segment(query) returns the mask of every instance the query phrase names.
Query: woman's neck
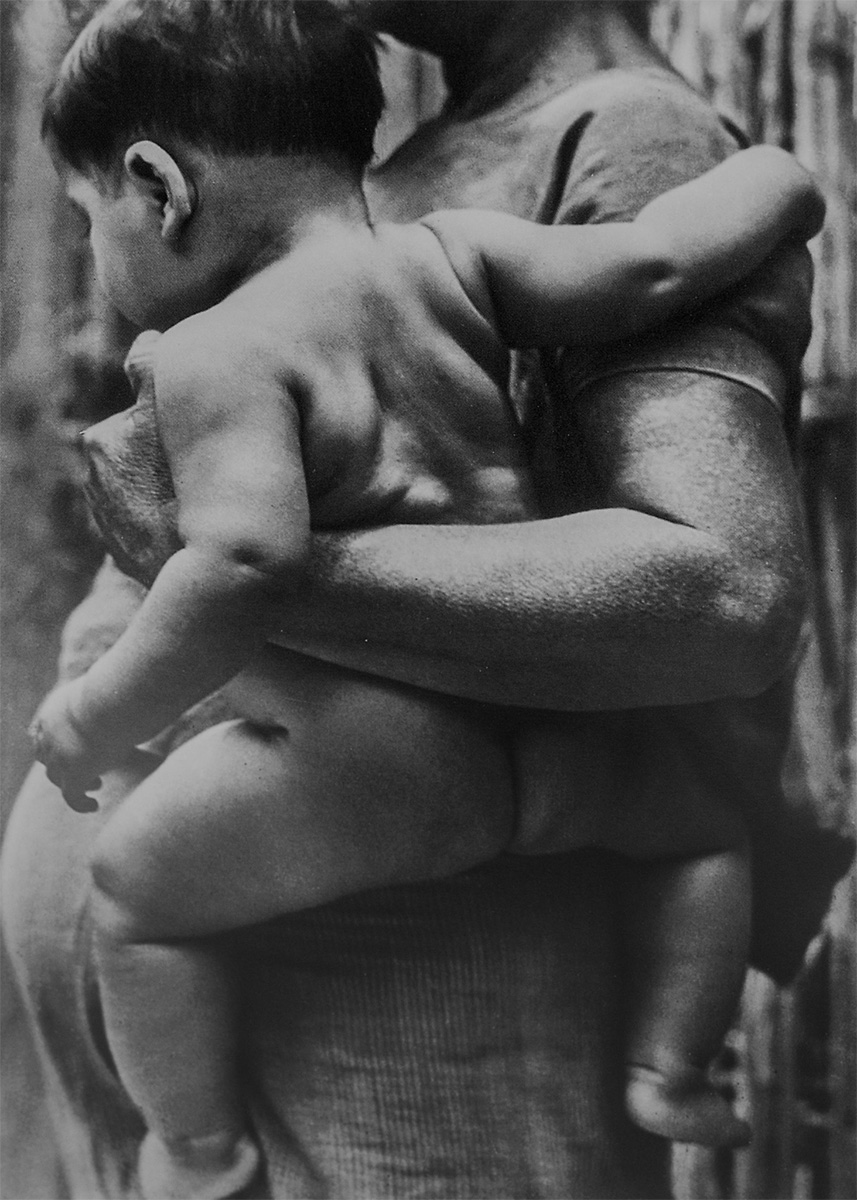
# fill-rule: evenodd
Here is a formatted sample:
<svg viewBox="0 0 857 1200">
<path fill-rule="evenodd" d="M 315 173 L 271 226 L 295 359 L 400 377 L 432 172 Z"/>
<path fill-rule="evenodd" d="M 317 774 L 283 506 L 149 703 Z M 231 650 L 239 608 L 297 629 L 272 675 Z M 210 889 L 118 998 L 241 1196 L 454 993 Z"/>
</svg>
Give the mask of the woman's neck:
<svg viewBox="0 0 857 1200">
<path fill-rule="evenodd" d="M 440 47 L 445 80 L 449 91 L 448 110 L 453 115 L 472 116 L 509 103 L 533 103 L 597 71 L 612 68 L 636 69 L 664 64 L 657 52 L 632 30 L 616 5 L 607 0 L 555 0 L 549 3 L 533 3 L 529 0 L 506 0 L 500 4 L 486 6 L 481 25 L 472 24 L 457 43 L 449 39 L 446 46 Z"/>
</svg>

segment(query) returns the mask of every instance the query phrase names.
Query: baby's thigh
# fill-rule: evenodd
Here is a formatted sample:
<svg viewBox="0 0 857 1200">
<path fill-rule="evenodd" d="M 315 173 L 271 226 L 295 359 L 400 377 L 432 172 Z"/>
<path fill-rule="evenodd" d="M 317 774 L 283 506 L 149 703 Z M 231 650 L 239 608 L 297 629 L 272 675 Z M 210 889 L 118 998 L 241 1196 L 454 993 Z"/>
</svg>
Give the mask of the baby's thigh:
<svg viewBox="0 0 857 1200">
<path fill-rule="evenodd" d="M 469 867 L 496 854 L 510 837 L 512 821 L 511 775 L 502 742 L 481 722 L 431 696 L 351 682 L 310 715 L 303 713 L 289 728 L 235 721 L 215 726 L 183 745 L 124 802 L 99 837 L 94 864 L 96 883 L 123 906 L 147 936 L 192 936 L 257 922 L 375 886 L 440 877 Z"/>
</svg>

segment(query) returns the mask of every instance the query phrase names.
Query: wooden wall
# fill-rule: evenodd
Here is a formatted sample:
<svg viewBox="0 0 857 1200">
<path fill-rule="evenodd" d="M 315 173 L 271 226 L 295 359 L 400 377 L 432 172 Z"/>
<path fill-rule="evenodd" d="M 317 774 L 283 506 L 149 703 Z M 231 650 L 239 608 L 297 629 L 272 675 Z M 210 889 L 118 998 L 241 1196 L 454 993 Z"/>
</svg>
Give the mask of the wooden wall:
<svg viewBox="0 0 857 1200">
<path fill-rule="evenodd" d="M 2 232 L 2 439 L 3 637 L 0 745 L 0 816 L 5 815 L 30 761 L 23 729 L 53 675 L 59 627 L 86 587 L 99 554 L 77 495 L 78 470 L 73 435 L 90 420 L 129 401 L 118 366 L 131 332 L 108 310 L 93 288 L 86 257 L 38 140 L 38 115 L 46 67 L 57 58 L 67 38 L 55 0 L 0 0 L 3 191 Z M 805 491 L 815 560 L 821 636 L 803 676 L 793 786 L 811 788 L 837 822 L 853 823 L 854 737 L 854 535 L 855 265 L 857 254 L 854 82 L 856 0 L 657 0 L 651 7 L 652 36 L 683 73 L 754 137 L 787 146 L 820 177 L 828 200 L 828 221 L 816 245 L 815 333 L 807 360 L 807 401 L 804 431 Z M 783 993 L 754 975 L 721 1071 L 758 1128 L 752 1149 L 734 1155 L 688 1150 L 675 1157 L 675 1188 L 679 1198 L 726 1197 L 828 1197 L 852 1200 L 857 1194 L 854 1172 L 854 878 L 842 885 L 814 963 L 795 987 Z M 9 1200 L 54 1200 L 60 1193 L 32 1062 L 21 1031 L 19 1010 L 7 981 L 2 991 L 6 1096 L 1 1194 Z M 439 101 L 438 75 L 432 61 L 397 49 L 384 60 L 385 80 L 400 100 L 382 130 L 382 145 L 391 146 Z"/>
</svg>

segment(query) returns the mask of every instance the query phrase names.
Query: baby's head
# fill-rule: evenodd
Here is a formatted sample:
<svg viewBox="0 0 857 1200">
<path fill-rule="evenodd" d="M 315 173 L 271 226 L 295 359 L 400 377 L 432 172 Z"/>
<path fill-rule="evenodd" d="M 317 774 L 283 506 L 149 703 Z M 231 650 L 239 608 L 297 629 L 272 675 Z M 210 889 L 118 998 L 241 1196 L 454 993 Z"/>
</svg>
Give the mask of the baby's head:
<svg viewBox="0 0 857 1200">
<path fill-rule="evenodd" d="M 372 36 L 331 4 L 309 0 L 112 0 L 84 29 L 65 58 L 45 101 L 42 130 L 71 196 L 90 220 L 97 269 L 112 298 L 134 321 L 151 323 L 144 276 L 152 273 L 140 259 L 148 253 L 158 261 L 156 272 L 163 276 L 165 258 L 185 267 L 200 243 L 193 225 L 200 223 L 200 186 L 223 175 L 223 164 L 295 161 L 294 175 L 317 164 L 357 182 L 371 156 L 374 132 L 383 103 Z M 242 240 L 241 203 L 230 213 L 230 236 Z M 151 244 L 152 222 L 143 222 L 158 209 L 161 247 Z"/>
</svg>

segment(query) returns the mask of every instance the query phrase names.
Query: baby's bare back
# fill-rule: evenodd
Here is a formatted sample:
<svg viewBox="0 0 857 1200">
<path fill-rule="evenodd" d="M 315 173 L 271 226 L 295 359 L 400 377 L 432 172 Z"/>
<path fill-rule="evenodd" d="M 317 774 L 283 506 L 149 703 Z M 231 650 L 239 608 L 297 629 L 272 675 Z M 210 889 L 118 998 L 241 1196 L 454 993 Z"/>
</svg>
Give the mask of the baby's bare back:
<svg viewBox="0 0 857 1200">
<path fill-rule="evenodd" d="M 243 321 L 273 350 L 273 363 L 300 409 L 303 459 L 314 527 L 339 528 L 382 523 L 495 523 L 532 519 L 537 515 L 520 431 L 507 397 L 508 351 L 456 275 L 437 236 L 425 226 L 416 224 L 349 231 L 301 246 L 231 296 L 222 307 L 222 316 Z"/>
<path fill-rule="evenodd" d="M 235 402 L 252 418 L 254 383 L 274 379 L 285 403 L 296 402 L 300 411 L 301 449 L 313 527 L 331 529 L 390 523 L 487 524 L 534 519 L 537 513 L 521 432 L 507 396 L 508 355 L 481 303 L 478 308 L 454 272 L 436 234 L 422 225 L 344 231 L 298 249 L 251 279 L 219 305 L 168 334 L 173 342 L 186 336 L 192 353 L 201 336 L 214 358 L 240 355 L 242 366 Z M 148 333 L 140 336 L 128 359 L 138 404 L 90 429 L 83 439 L 89 462 L 88 498 L 109 550 L 127 573 L 148 585 L 179 544 L 175 495 L 159 432 L 154 377 L 160 334 Z"/>
</svg>

